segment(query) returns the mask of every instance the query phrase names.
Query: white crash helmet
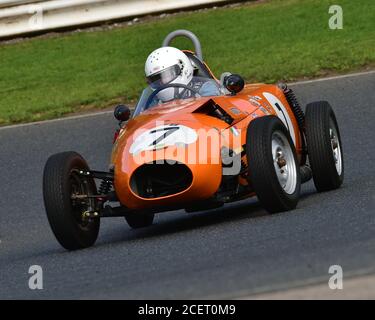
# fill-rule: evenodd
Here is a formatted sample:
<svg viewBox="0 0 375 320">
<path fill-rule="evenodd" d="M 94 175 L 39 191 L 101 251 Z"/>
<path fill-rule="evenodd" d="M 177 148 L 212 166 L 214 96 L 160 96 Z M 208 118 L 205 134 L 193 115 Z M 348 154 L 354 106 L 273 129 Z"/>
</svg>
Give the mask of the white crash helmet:
<svg viewBox="0 0 375 320">
<path fill-rule="evenodd" d="M 179 49 L 172 47 L 162 47 L 152 52 L 148 57 L 145 64 L 145 73 L 147 81 L 153 90 L 154 90 L 163 85 L 171 83 L 182 84 L 186 85 L 189 84 L 193 77 L 193 67 L 188 57 Z M 171 88 L 168 88 L 161 91 L 157 94 L 158 99 L 164 102 L 172 99 L 175 97 L 175 93 L 185 90 L 181 88 Z"/>
</svg>

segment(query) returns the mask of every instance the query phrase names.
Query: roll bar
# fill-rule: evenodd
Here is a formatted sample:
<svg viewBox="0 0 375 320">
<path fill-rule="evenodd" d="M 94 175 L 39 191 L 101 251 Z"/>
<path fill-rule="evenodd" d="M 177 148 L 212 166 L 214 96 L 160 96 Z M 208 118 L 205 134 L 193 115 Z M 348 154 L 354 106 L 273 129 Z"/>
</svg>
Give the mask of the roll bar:
<svg viewBox="0 0 375 320">
<path fill-rule="evenodd" d="M 163 47 L 168 46 L 170 45 L 171 41 L 177 37 L 182 36 L 180 37 L 185 37 L 192 41 L 193 44 L 195 49 L 195 53 L 198 58 L 203 62 L 203 56 L 200 42 L 197 36 L 193 33 L 190 31 L 181 29 L 172 32 L 167 35 L 162 44 Z"/>
</svg>

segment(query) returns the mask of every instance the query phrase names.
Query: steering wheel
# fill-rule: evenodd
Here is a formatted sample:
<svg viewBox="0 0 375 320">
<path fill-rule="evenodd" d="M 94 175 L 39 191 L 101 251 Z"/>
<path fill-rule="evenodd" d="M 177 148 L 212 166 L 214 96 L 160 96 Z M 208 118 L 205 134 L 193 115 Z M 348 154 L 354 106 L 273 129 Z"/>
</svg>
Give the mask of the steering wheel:
<svg viewBox="0 0 375 320">
<path fill-rule="evenodd" d="M 167 84 L 160 87 L 153 91 L 149 97 L 145 105 L 145 109 L 148 109 L 149 106 L 154 99 L 157 94 L 161 91 L 167 88 L 182 88 L 186 90 L 183 90 L 179 95 L 180 99 L 182 95 L 183 94 L 188 90 L 192 92 L 199 97 L 200 97 L 199 91 L 193 88 L 183 84 L 173 83 L 170 84 Z"/>
</svg>

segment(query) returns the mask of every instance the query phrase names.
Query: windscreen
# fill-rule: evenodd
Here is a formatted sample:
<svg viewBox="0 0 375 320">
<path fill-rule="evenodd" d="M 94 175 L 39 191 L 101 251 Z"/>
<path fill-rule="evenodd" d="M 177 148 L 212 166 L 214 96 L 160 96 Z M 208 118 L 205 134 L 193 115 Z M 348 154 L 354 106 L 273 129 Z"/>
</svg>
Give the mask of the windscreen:
<svg viewBox="0 0 375 320">
<path fill-rule="evenodd" d="M 175 100 L 196 98 L 203 97 L 224 95 L 225 93 L 223 89 L 217 81 L 209 78 L 193 77 L 190 83 L 183 88 L 176 87 L 172 80 L 165 84 L 161 84 L 161 82 L 171 80 L 174 75 L 174 71 L 170 71 L 168 75 L 160 76 L 153 78 L 154 82 L 149 82 L 149 86 L 144 89 L 133 113 L 133 117 L 134 117 L 146 110 L 155 106 L 160 105 Z M 158 91 L 161 86 L 165 89 Z M 148 77 L 148 81 L 152 80 Z"/>
</svg>

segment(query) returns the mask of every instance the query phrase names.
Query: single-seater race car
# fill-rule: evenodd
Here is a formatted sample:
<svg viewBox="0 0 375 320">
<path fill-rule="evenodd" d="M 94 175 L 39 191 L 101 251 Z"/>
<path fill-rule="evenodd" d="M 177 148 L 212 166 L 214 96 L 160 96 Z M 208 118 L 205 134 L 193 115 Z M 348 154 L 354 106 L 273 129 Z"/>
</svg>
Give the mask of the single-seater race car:
<svg viewBox="0 0 375 320">
<path fill-rule="evenodd" d="M 101 218 L 124 216 L 131 228 L 149 227 L 153 222 L 155 213 L 180 209 L 190 212 L 217 208 L 227 203 L 257 196 L 262 206 L 271 214 L 294 209 L 298 204 L 301 184 L 313 178 L 317 191 L 335 190 L 342 184 L 344 175 L 343 153 L 339 129 L 334 112 L 327 101 L 309 102 L 304 113 L 293 92 L 286 84 L 246 84 L 240 75 L 225 73 L 217 80 L 203 60 L 201 47 L 198 38 L 188 30 L 178 30 L 168 35 L 163 44 L 167 46 L 177 35 L 191 38 L 196 52 L 184 51 L 194 67 L 194 78 L 215 81 L 221 93 L 215 96 L 203 96 L 192 86 L 171 83 L 157 87 L 150 85 L 143 92 L 132 114 L 127 106 L 120 105 L 115 108 L 115 116 L 121 127 L 116 131 L 109 171 L 92 171 L 82 156 L 75 152 L 64 152 L 52 155 L 45 165 L 43 181 L 44 201 L 48 219 L 54 234 L 61 245 L 70 251 L 91 246 L 97 239 Z M 160 92 L 173 88 L 176 98 L 166 102 L 156 101 Z"/>
</svg>

